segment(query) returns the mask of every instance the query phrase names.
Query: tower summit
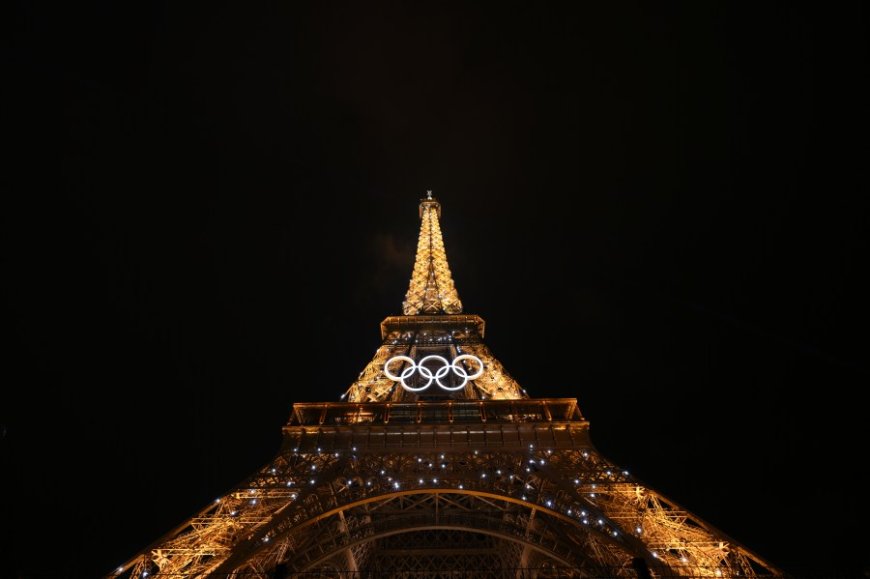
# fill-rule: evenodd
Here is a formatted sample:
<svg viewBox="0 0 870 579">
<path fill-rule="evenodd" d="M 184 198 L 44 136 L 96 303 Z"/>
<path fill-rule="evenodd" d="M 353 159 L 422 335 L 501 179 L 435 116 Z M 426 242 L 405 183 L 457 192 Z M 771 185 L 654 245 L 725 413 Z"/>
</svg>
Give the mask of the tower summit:
<svg viewBox="0 0 870 579">
<path fill-rule="evenodd" d="M 425 199 L 421 199 L 419 209 L 421 225 L 415 262 L 410 283 L 403 306 L 404 315 L 429 314 L 456 314 L 462 312 L 462 304 L 455 288 L 447 261 L 439 221 L 441 214 L 441 206 L 429 190 Z"/>
<path fill-rule="evenodd" d="M 413 273 L 401 315 L 387 317 L 381 324 L 382 345 L 339 402 L 296 403 L 283 430 L 283 444 L 275 458 L 236 487 L 111 572 L 108 577 L 141 578 L 369 578 L 543 579 L 561 577 L 766 577 L 782 575 L 775 567 L 603 457 L 590 441 L 589 427 L 574 398 L 529 398 L 484 345 L 484 320 L 463 312 L 447 263 L 439 222 L 442 206 L 429 194 L 420 203 L 421 230 Z"/>
</svg>

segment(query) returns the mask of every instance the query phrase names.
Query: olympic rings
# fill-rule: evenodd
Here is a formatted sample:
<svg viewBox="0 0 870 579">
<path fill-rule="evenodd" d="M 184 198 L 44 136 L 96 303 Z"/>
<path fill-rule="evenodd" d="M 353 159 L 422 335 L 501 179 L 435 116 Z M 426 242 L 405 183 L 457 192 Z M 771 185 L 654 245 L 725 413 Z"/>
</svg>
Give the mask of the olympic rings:
<svg viewBox="0 0 870 579">
<path fill-rule="evenodd" d="M 458 391 L 465 387 L 469 380 L 474 380 L 482 376 L 484 371 L 484 364 L 478 357 L 467 354 L 463 354 L 456 357 L 450 362 L 442 356 L 434 355 L 425 356 L 417 362 L 412 358 L 402 355 L 391 357 L 384 365 L 384 374 L 392 381 L 400 382 L 404 389 L 411 392 L 420 392 L 430 387 L 434 381 L 442 389 L 446 391 Z M 417 387 L 409 386 L 405 380 L 416 372 L 427 381 L 423 386 Z M 461 379 L 461 384 L 452 387 L 441 382 L 451 371 Z M 475 373 L 471 374 L 458 362 L 469 360 L 474 362 L 480 367 Z M 401 362 L 409 364 L 397 375 L 392 373 L 389 367 L 395 362 Z M 424 364 L 432 359 L 439 362 L 443 365 L 433 372 Z"/>
</svg>

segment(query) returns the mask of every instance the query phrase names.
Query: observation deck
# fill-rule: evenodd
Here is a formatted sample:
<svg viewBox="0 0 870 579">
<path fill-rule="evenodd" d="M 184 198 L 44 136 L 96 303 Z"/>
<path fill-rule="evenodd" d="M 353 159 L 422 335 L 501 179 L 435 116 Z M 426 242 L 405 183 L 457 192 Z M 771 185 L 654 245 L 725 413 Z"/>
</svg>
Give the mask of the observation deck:
<svg viewBox="0 0 870 579">
<path fill-rule="evenodd" d="M 413 403 L 298 403 L 294 405 L 288 423 L 283 429 L 286 445 L 299 452 L 328 451 L 378 452 L 387 449 L 391 452 L 407 450 L 468 448 L 472 449 L 497 448 L 584 448 L 591 446 L 588 435 L 589 422 L 584 419 L 574 398 L 552 398 L 548 399 L 422 401 Z"/>
</svg>

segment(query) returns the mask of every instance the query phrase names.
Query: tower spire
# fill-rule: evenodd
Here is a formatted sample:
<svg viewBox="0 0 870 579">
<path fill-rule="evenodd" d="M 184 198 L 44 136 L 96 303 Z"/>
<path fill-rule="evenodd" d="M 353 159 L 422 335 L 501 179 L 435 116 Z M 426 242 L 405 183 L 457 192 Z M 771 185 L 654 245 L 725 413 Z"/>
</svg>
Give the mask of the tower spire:
<svg viewBox="0 0 870 579">
<path fill-rule="evenodd" d="M 421 200 L 419 207 L 421 226 L 415 262 L 409 287 L 403 305 L 404 315 L 433 314 L 456 314 L 462 312 L 462 305 L 454 285 L 447 260 L 439 222 L 441 211 L 440 203 L 433 197 L 431 190 L 427 190 L 427 197 Z"/>
</svg>

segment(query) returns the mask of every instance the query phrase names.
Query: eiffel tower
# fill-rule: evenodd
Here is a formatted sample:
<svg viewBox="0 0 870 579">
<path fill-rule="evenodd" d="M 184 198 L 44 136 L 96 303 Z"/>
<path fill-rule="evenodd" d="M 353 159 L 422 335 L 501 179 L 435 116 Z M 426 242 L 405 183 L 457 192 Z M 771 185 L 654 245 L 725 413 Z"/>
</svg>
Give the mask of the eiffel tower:
<svg viewBox="0 0 870 579">
<path fill-rule="evenodd" d="M 530 398 L 484 345 L 485 323 L 478 315 L 465 314 L 451 276 L 440 229 L 441 205 L 430 193 L 418 205 L 421 224 L 416 259 L 401 315 L 387 317 L 381 324 L 382 346 L 338 402 L 296 403 L 283 430 L 283 444 L 276 457 L 248 479 L 109 574 L 108 578 L 280 578 L 291 577 L 370 578 L 726 577 L 782 576 L 778 569 L 603 457 L 590 442 L 589 427 L 574 398 Z"/>
</svg>

